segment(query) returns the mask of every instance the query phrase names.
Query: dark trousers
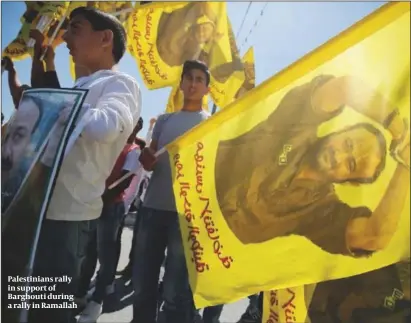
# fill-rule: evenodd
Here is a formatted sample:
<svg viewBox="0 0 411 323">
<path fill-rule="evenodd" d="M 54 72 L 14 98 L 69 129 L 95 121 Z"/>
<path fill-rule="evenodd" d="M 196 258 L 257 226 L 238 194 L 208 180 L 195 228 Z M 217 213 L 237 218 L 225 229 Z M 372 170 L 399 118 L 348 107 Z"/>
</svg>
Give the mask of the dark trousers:
<svg viewBox="0 0 411 323">
<path fill-rule="evenodd" d="M 133 322 L 138 323 L 156 323 L 158 292 L 158 284 L 160 269 L 165 256 L 165 251 L 167 247 L 167 257 L 165 266 L 164 289 L 163 293 L 164 305 L 164 315 L 166 323 L 193 323 L 193 299 L 188 279 L 188 275 L 177 213 L 151 209 L 142 207 L 140 214 L 134 247 L 133 273 L 132 280 L 134 289 Z"/>
<path fill-rule="evenodd" d="M 220 322 L 219 319 L 222 313 L 224 305 L 218 305 L 214 306 L 206 307 L 203 312 L 203 322 L 206 323 L 218 323 Z"/>
<path fill-rule="evenodd" d="M 104 206 L 101 216 L 98 220 L 97 229 L 91 238 L 87 247 L 87 255 L 82 267 L 80 282 L 81 282 L 77 292 L 78 297 L 82 297 L 86 295 L 97 264 L 97 258 L 101 264 L 96 279 L 96 287 L 91 300 L 101 304 L 106 294 L 106 287 L 114 281 L 116 268 L 117 246 L 117 238 L 119 229 L 124 213 L 124 202 L 112 203 Z"/>
<path fill-rule="evenodd" d="M 73 296 L 76 291 L 82 262 L 85 256 L 87 245 L 90 237 L 96 229 L 97 224 L 97 220 L 85 221 L 67 221 L 45 220 L 42 226 L 35 261 L 33 276 L 50 277 L 62 277 L 66 276 L 72 279 L 70 283 L 64 282 L 55 282 L 44 284 L 37 284 L 52 288 L 55 284 L 55 289 L 51 292 L 47 292 L 53 299 L 48 299 L 43 302 L 53 304 L 62 304 L 65 302 L 73 304 Z M 73 314 L 71 309 L 67 308 L 56 309 L 44 308 L 31 308 L 29 315 L 29 323 L 36 323 L 52 322 L 59 323 L 68 323 L 73 321 Z M 58 299 L 59 295 L 70 296 L 66 299 Z"/>
<path fill-rule="evenodd" d="M 131 246 L 129 256 L 129 261 L 126 267 L 130 268 L 131 269 L 133 262 L 134 247 L 136 239 L 136 232 L 138 229 L 139 211 L 140 213 L 142 203 L 141 200 L 140 200 L 137 206 L 137 209 L 135 221 L 133 227 L 133 234 Z M 121 253 L 121 239 L 125 224 L 126 215 L 124 215 L 123 219 L 121 222 L 120 229 L 119 227 L 117 238 L 117 248 L 116 261 L 117 267 L 118 265 Z"/>
</svg>

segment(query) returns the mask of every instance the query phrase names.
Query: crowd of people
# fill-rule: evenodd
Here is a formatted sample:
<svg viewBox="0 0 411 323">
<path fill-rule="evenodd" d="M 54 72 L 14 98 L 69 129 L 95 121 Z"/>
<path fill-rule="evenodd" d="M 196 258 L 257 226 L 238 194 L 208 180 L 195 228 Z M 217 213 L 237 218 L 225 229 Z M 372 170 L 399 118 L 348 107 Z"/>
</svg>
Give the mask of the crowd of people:
<svg viewBox="0 0 411 323">
<path fill-rule="evenodd" d="M 40 236 L 33 275 L 52 277 L 66 275 L 73 278 L 71 284 L 58 284 L 54 294 L 74 295 L 78 310 L 74 311 L 70 308 L 48 309 L 31 308 L 28 322 L 82 323 L 95 322 L 102 313 L 104 301 L 116 291 L 115 278 L 120 275 L 125 284 L 130 280 L 133 287 L 133 323 L 191 323 L 195 322 L 218 323 L 224 305 L 211 306 L 201 312 L 195 309 L 192 292 L 189 282 L 173 190 L 171 170 L 167 153 L 157 154 L 162 148 L 210 116 L 202 107 L 203 98 L 209 91 L 210 73 L 206 63 L 191 59 L 184 63 L 179 86 L 185 97 L 181 111 L 162 115 L 150 121 L 150 142 L 137 137 L 143 128 L 141 92 L 137 81 L 132 77 L 117 70 L 116 66 L 126 51 L 126 32 L 120 22 L 112 16 L 93 8 L 79 7 L 71 13 L 69 26 L 64 38 L 75 64 L 76 76 L 74 88 L 89 89 L 84 106 L 91 110 L 91 117 L 71 150 L 63 160 Z M 29 36 L 35 40 L 30 86 L 20 83 L 12 59 L 5 57 L 4 64 L 14 105 L 17 110 L 22 94 L 27 88 L 61 88 L 54 62 L 54 48 L 44 46 L 44 36 L 34 29 Z M 127 214 L 134 214 L 133 235 L 128 265 L 118 273 L 117 269 L 120 255 L 122 234 Z M 238 323 L 261 323 L 262 317 L 263 293 L 249 296 L 249 305 Z M 131 205 L 125 202 L 126 191 L 131 188 L 133 180 L 138 180 Z M 140 167 L 145 168 L 138 179 L 134 174 L 112 187 L 114 183 Z M 313 313 L 320 317 L 331 308 L 313 307 Z M 7 132 L 2 113 L 2 141 Z M 326 322 L 337 323 L 339 318 L 327 316 Z M 383 308 L 379 299 L 373 306 L 379 310 Z M 165 269 L 164 277 L 160 281 L 160 267 Z M 100 264 L 94 284 L 92 280 L 98 264 Z M 324 303 L 317 301 L 313 305 Z M 91 286 L 94 290 L 90 296 Z M 361 318 L 359 322 L 367 322 Z"/>
</svg>

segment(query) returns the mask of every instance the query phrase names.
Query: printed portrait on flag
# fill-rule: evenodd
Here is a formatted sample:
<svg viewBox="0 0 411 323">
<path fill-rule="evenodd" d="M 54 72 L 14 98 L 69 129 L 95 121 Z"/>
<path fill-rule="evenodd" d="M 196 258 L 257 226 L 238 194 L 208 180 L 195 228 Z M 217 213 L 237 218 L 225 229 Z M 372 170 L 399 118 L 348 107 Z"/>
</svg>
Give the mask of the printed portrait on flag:
<svg viewBox="0 0 411 323">
<path fill-rule="evenodd" d="M 128 49 L 136 59 L 143 81 L 150 90 L 170 86 L 174 86 L 181 80 L 181 68 L 185 60 L 196 59 L 205 61 L 209 67 L 210 71 L 215 67 L 232 60 L 228 30 L 226 3 L 222 2 L 163 2 L 165 3 L 140 4 L 132 14 L 127 27 L 130 39 Z"/>
<path fill-rule="evenodd" d="M 211 118 L 167 146 L 173 175 L 173 187 L 193 295 L 198 308 L 230 302 L 260 291 L 285 290 L 286 303 L 292 294 L 286 289 L 356 275 L 396 263 L 409 256 L 410 154 L 410 72 L 409 38 L 410 3 L 389 3 L 351 28 L 247 93 Z"/>
<path fill-rule="evenodd" d="M 340 115 L 343 110 L 353 108 L 356 112 L 375 120 L 390 131 L 396 141 L 407 133 L 408 122 L 400 117 L 396 108 L 389 103 L 383 95 L 372 90 L 367 84 L 352 76 L 319 75 L 309 82 L 289 90 L 274 111 L 268 118 L 243 135 L 219 143 L 216 161 L 216 192 L 222 213 L 230 228 L 242 243 L 259 243 L 278 237 L 297 235 L 305 237 L 328 253 L 356 256 L 368 255 L 385 247 L 393 236 L 409 191 L 409 182 L 400 180 L 397 173 L 393 174 L 388 190 L 374 211 L 365 205 L 353 207 L 341 199 L 335 191 L 334 185 L 339 184 L 358 186 L 374 184 L 384 170 L 389 146 L 381 129 L 372 123 L 364 122 L 363 119 L 322 136 L 316 135 L 322 123 Z M 398 153 L 408 168 L 410 164 L 407 150 Z M 229 163 L 233 156 L 242 162 Z M 384 220 L 373 220 L 384 215 Z M 231 177 L 222 177 L 229 172 Z M 372 229 L 376 234 L 371 236 Z"/>
<path fill-rule="evenodd" d="M 157 42 L 158 52 L 164 62 L 170 66 L 181 66 L 186 60 L 197 59 L 204 60 L 205 50 L 217 42 L 223 35 L 217 31 L 217 23 L 220 18 L 219 13 L 214 11 L 213 4 L 208 2 L 199 2 L 197 3 L 191 3 L 179 9 L 169 12 L 163 12 L 159 21 L 158 29 Z M 210 62 L 206 61 L 207 65 Z"/>
</svg>

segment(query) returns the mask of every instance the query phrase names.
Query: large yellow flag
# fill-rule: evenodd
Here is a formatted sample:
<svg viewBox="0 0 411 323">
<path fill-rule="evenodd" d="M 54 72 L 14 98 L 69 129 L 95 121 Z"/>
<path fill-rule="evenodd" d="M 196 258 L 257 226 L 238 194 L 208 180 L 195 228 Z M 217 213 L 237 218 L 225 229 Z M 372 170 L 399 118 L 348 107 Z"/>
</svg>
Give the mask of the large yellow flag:
<svg viewBox="0 0 411 323">
<path fill-rule="evenodd" d="M 205 61 L 211 70 L 215 67 L 232 60 L 227 30 L 226 2 L 164 2 L 160 5 L 155 3 L 142 6 L 139 4 L 132 16 L 132 20 L 128 25 L 128 33 L 131 39 L 132 51 L 136 60 L 145 85 L 150 89 L 156 89 L 169 86 L 173 86 L 179 82 L 183 63 L 189 59 L 197 59 Z"/>
<path fill-rule="evenodd" d="M 398 2 L 387 4 L 349 29 L 256 88 L 174 142 L 167 146 L 173 171 L 174 188 L 191 285 L 197 308 L 231 302 L 256 292 L 280 289 L 350 276 L 382 267 L 409 256 L 410 216 L 410 152 L 409 148 L 410 90 L 410 2 Z"/>
<path fill-rule="evenodd" d="M 26 10 L 20 20 L 22 24 L 22 26 L 17 36 L 4 50 L 1 57 L 8 56 L 14 61 L 22 60 L 33 54 L 33 48 L 26 45 L 29 40 L 29 34 L 31 29 L 35 29 L 42 18 L 47 18 L 47 23 L 44 29 L 45 39 L 47 42 L 53 31 L 52 28 L 64 14 L 69 5 L 69 1 L 52 2 L 32 2 L 26 1 Z"/>
</svg>

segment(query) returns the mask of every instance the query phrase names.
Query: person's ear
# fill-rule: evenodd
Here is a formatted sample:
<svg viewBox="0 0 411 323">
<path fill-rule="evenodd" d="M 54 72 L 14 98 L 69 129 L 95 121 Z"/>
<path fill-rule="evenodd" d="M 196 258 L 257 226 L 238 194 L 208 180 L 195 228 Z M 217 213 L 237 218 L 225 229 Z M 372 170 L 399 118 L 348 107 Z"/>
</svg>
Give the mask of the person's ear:
<svg viewBox="0 0 411 323">
<path fill-rule="evenodd" d="M 113 40 L 114 36 L 112 31 L 110 30 L 103 30 L 101 34 L 101 39 L 102 47 L 108 47 L 112 45 L 113 44 Z"/>
</svg>

